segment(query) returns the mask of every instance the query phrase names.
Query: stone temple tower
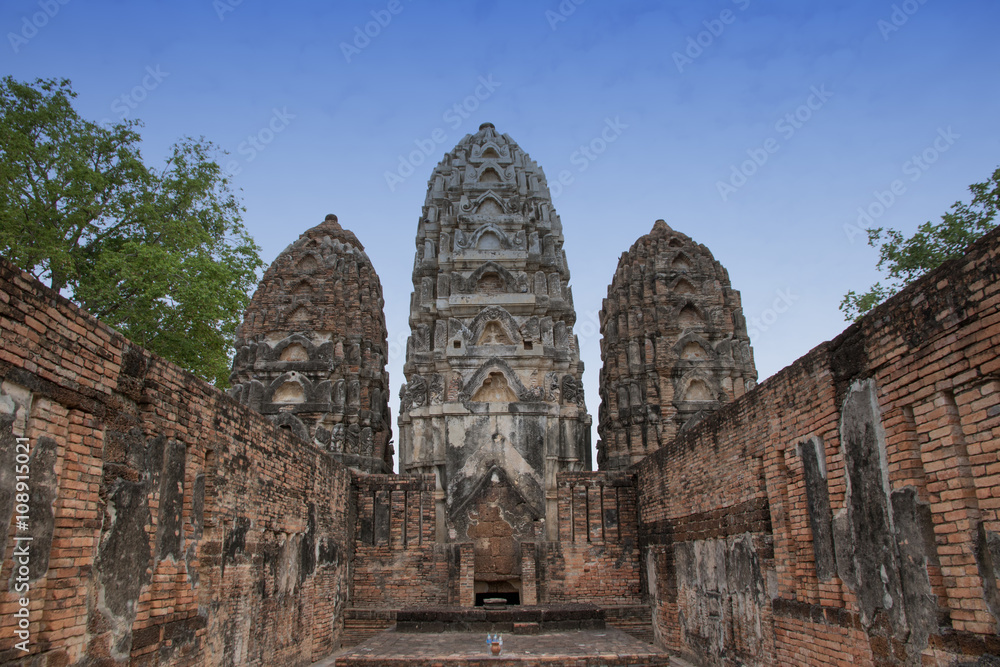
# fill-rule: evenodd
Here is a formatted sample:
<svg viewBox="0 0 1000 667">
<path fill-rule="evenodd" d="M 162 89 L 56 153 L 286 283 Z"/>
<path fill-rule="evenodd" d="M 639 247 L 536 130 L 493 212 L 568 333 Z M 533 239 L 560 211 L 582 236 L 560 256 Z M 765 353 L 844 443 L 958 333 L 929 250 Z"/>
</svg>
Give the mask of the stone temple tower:
<svg viewBox="0 0 1000 667">
<path fill-rule="evenodd" d="M 621 256 L 601 312 L 601 360 L 598 463 L 602 470 L 623 470 L 672 440 L 682 429 L 754 387 L 757 377 L 739 293 L 731 287 L 728 273 L 706 248 L 658 220 L 650 233 L 637 240 L 630 250 Z"/>
<path fill-rule="evenodd" d="M 232 371 L 230 395 L 272 419 L 275 423 L 332 452 L 344 464 L 366 472 L 392 473 L 391 421 L 388 405 L 388 375 L 385 369 L 387 342 L 381 284 L 363 247 L 354 234 L 340 226 L 335 215 L 328 215 L 322 223 L 308 230 L 278 256 L 266 272 L 245 313 L 237 335 L 237 352 Z"/>
<path fill-rule="evenodd" d="M 475 543 L 477 586 L 516 579 L 518 542 L 555 531 L 556 472 L 590 470 L 590 417 L 586 412 L 581 382 L 582 368 L 573 329 L 575 318 L 560 220 L 555 212 L 543 172 L 512 139 L 485 122 L 476 134 L 466 136 L 433 170 L 417 233 L 408 345 L 399 421 L 400 473 L 433 473 L 438 481 L 437 518 L 439 540 Z"/>
</svg>

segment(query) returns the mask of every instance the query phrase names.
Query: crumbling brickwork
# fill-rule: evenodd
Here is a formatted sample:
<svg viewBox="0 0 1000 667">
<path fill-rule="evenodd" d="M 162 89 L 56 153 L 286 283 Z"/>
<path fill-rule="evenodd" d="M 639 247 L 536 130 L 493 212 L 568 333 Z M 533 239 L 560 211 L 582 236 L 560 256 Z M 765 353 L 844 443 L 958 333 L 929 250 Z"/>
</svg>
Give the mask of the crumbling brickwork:
<svg viewBox="0 0 1000 667">
<path fill-rule="evenodd" d="M 1000 425 L 1000 230 L 976 243 L 967 256 L 947 263 L 884 304 L 832 341 L 821 345 L 747 395 L 687 431 L 635 467 L 640 505 L 640 535 L 657 640 L 705 664 L 801 665 L 967 665 L 998 649 L 997 568 Z"/>
<path fill-rule="evenodd" d="M 434 505 L 434 479 L 432 475 L 365 475 L 355 477 L 356 537 L 352 606 L 358 608 L 397 609 L 404 606 L 461 604 L 458 599 L 451 599 L 449 588 L 449 572 L 460 564 L 460 551 L 435 542 Z"/>
<path fill-rule="evenodd" d="M 306 665 L 337 647 L 348 590 L 353 531 L 349 522 L 350 472 L 320 450 L 310 446 L 205 383 L 137 347 L 5 261 L 0 261 L 0 450 L 3 488 L 9 491 L 16 437 L 26 437 L 31 449 L 30 512 L 27 531 L 11 522 L 11 494 L 0 493 L 0 512 L 5 518 L 1 579 L 10 582 L 15 536 L 32 536 L 28 593 L 19 595 L 6 586 L 0 601 L 0 664 Z M 30 600 L 29 653 L 16 649 L 19 597 Z"/>
<path fill-rule="evenodd" d="M 561 473 L 558 478 L 558 541 L 539 543 L 540 597 L 543 602 L 587 602 L 605 606 L 636 605 L 642 603 L 639 568 L 639 555 L 636 531 L 636 497 L 634 475 L 593 472 L 589 473 Z"/>
<path fill-rule="evenodd" d="M 728 274 L 707 248 L 658 220 L 649 234 L 640 238 L 621 256 L 601 311 L 601 359 L 598 464 L 602 470 L 623 470 L 672 440 L 679 432 L 753 388 L 757 377 L 738 291 L 732 289 Z"/>
</svg>

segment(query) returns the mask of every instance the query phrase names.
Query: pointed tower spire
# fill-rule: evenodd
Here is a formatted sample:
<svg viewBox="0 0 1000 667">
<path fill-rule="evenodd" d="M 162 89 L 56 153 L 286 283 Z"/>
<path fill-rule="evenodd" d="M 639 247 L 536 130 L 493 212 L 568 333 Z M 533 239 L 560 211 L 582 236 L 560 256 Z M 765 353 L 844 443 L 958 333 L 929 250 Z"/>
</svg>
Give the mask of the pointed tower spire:
<svg viewBox="0 0 1000 667">
<path fill-rule="evenodd" d="M 590 417 L 586 412 L 581 381 L 583 369 L 573 328 L 576 319 L 560 219 L 554 209 L 543 171 L 508 135 L 498 133 L 492 123 L 483 123 L 475 134 L 465 136 L 432 172 L 417 232 L 410 319 L 411 331 L 404 370 L 407 382 L 401 391 L 400 426 L 400 472 L 435 473 L 441 490 L 438 508 L 439 540 L 476 542 L 477 579 L 517 581 L 520 560 L 487 554 L 470 517 L 494 516 L 491 509 L 502 496 L 512 503 L 504 509 L 510 529 L 501 528 L 515 550 L 517 542 L 556 529 L 556 472 L 590 470 Z"/>
</svg>

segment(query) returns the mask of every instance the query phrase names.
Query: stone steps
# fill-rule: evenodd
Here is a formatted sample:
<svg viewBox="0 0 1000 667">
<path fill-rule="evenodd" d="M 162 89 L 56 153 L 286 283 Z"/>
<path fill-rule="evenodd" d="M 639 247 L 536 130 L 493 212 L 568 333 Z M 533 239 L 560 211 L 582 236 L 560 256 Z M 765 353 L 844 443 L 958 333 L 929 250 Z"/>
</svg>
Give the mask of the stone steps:
<svg viewBox="0 0 1000 667">
<path fill-rule="evenodd" d="M 602 629 L 606 627 L 604 610 L 590 604 L 551 604 L 526 606 L 507 606 L 498 608 L 478 607 L 432 607 L 400 609 L 396 615 L 396 632 L 501 632 L 517 634 L 536 634 L 547 631 Z"/>
<path fill-rule="evenodd" d="M 482 607 L 435 607 L 398 609 L 377 609 L 347 608 L 344 615 L 344 628 L 341 638 L 341 646 L 347 648 L 355 646 L 402 621 L 396 630 L 416 632 L 472 631 L 477 632 L 512 632 L 518 634 L 529 634 L 552 630 L 568 630 L 610 627 L 619 629 L 639 640 L 650 644 L 654 641 L 651 619 L 651 608 L 647 605 L 637 605 L 595 608 L 590 605 L 554 604 L 531 606 L 510 606 L 503 610 L 486 610 Z M 592 617 L 584 610 L 593 608 L 599 611 Z"/>
<path fill-rule="evenodd" d="M 368 609 L 348 608 L 344 614 L 344 627 L 341 637 L 341 647 L 345 648 L 354 646 L 392 627 L 395 623 L 397 610 Z"/>
<path fill-rule="evenodd" d="M 654 637 L 652 623 L 652 612 L 649 605 L 634 605 L 630 606 L 604 607 L 606 625 L 621 630 L 641 641 L 650 644 L 654 644 Z"/>
</svg>

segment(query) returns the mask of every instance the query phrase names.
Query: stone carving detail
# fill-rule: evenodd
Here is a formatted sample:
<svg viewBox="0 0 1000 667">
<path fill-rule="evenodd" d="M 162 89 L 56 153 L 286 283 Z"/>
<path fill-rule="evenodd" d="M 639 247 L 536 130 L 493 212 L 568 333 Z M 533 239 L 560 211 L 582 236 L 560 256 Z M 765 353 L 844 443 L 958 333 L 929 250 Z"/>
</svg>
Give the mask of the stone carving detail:
<svg viewBox="0 0 1000 667">
<path fill-rule="evenodd" d="M 534 399 L 537 395 L 526 388 L 512 368 L 505 360 L 497 357 L 492 357 L 483 364 L 466 383 L 459 396 L 461 402 L 476 401 L 473 397 L 476 391 L 483 387 L 487 380 L 493 373 L 498 372 L 504 375 L 504 380 L 499 386 L 507 387 L 513 393 L 513 401 L 525 401 Z"/>
<path fill-rule="evenodd" d="M 409 387 L 407 384 L 403 384 L 400 388 L 401 413 L 408 413 L 412 407 L 412 403 L 409 392 Z"/>
<path fill-rule="evenodd" d="M 387 342 L 381 285 L 358 237 L 341 227 L 332 214 L 319 225 L 305 232 L 272 262 L 250 304 L 238 333 L 229 395 L 272 418 L 276 425 L 335 453 L 359 454 L 357 448 L 350 450 L 351 427 L 365 421 L 371 424 L 369 452 L 344 461 L 366 472 L 388 472 L 392 470 L 391 427 L 388 408 L 383 397 L 389 383 L 385 367 Z M 424 248 L 434 260 L 434 243 Z"/>
<path fill-rule="evenodd" d="M 649 235 L 641 237 L 621 258 L 601 311 L 602 359 L 604 363 L 600 387 L 602 406 L 600 411 L 598 461 L 602 469 L 622 469 L 641 459 L 721 405 L 740 396 L 755 384 L 756 372 L 738 292 L 732 289 L 727 273 L 706 248 L 668 227 L 664 221 L 657 221 Z M 669 380 L 671 396 L 661 396 L 662 380 Z"/>
<path fill-rule="evenodd" d="M 417 375 L 411 378 L 407 386 L 408 397 L 410 405 L 414 408 L 419 408 L 424 406 L 427 402 L 427 384 L 425 380 L 422 376 Z"/>
<path fill-rule="evenodd" d="M 430 376 L 430 381 L 428 385 L 428 393 L 431 405 L 438 405 L 442 404 L 444 397 L 444 381 L 442 375 L 438 374 Z"/>
<path fill-rule="evenodd" d="M 558 374 L 554 372 L 548 372 L 545 377 L 545 400 L 549 402 L 557 404 L 561 402 L 561 392 L 560 379 Z"/>
<path fill-rule="evenodd" d="M 520 342 L 520 333 L 516 320 L 502 307 L 493 306 L 483 309 L 470 325 L 470 340 L 477 345 L 512 345 Z"/>
<path fill-rule="evenodd" d="M 498 322 L 494 321 L 490 321 L 485 326 L 483 334 L 477 342 L 480 345 L 510 345 L 512 342 Z"/>
<path fill-rule="evenodd" d="M 583 404 L 583 385 L 577 379 L 570 375 L 565 375 L 562 381 L 561 399 L 563 403 L 570 404 Z"/>
<path fill-rule="evenodd" d="M 489 190 L 473 200 L 467 200 L 461 207 L 462 213 L 487 213 L 491 215 L 500 215 L 507 212 L 504 204 L 501 198 L 496 195 L 493 190 Z M 484 209 L 488 203 L 491 205 Z"/>
</svg>

